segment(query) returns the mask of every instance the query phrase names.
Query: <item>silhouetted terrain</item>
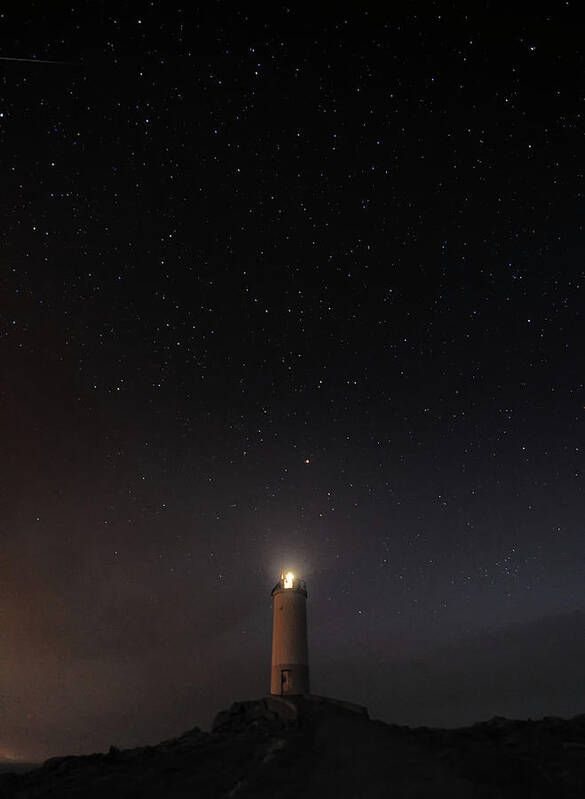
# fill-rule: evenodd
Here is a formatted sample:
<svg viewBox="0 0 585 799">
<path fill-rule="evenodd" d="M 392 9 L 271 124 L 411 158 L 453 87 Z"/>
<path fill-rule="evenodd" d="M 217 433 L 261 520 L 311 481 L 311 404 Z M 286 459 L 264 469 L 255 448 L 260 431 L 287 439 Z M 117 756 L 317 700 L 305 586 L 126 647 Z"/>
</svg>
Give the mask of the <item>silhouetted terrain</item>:
<svg viewBox="0 0 585 799">
<path fill-rule="evenodd" d="M 107 754 L 54 758 L 28 774 L 0 774 L 0 798 L 5 799 L 78 798 L 163 797 L 167 799 L 217 797 L 283 799 L 290 797 L 351 799 L 377 797 L 459 797 L 548 798 L 585 797 L 585 714 L 569 720 L 546 718 L 536 721 L 514 721 L 501 718 L 455 730 L 401 727 L 370 720 L 365 710 L 345 703 L 311 697 L 290 700 L 268 697 L 254 701 L 237 703 L 217 716 L 212 732 L 206 733 L 196 728 L 179 737 L 151 747 L 123 750 L 112 747 Z"/>
<path fill-rule="evenodd" d="M 28 763 L 17 761 L 13 761 L 2 759 L 0 759 L 0 778 L 5 773 L 17 773 L 19 774 L 24 773 L 33 769 L 39 768 L 40 764 L 38 763 Z"/>
</svg>

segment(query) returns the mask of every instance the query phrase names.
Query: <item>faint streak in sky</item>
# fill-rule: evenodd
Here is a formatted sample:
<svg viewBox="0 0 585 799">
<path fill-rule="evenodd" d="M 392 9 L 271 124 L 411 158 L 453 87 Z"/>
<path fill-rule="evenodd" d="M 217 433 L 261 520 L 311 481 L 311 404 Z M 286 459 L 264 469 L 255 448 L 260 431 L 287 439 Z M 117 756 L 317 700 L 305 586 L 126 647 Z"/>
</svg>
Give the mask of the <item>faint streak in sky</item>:
<svg viewBox="0 0 585 799">
<path fill-rule="evenodd" d="M 36 63 L 54 64 L 69 65 L 79 65 L 78 62 L 61 61 L 57 60 L 36 59 L 12 57 L 6 57 L 0 56 L 0 60 L 5 61 L 19 62 Z"/>
</svg>

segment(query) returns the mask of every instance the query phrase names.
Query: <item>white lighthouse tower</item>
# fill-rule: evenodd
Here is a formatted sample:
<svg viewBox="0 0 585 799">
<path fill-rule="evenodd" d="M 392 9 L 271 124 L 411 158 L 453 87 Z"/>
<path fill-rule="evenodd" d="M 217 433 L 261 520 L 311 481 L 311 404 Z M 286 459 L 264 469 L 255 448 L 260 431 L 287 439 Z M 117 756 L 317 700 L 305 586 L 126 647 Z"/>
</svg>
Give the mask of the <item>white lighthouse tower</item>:
<svg viewBox="0 0 585 799">
<path fill-rule="evenodd" d="M 274 695 L 297 695 L 309 693 L 309 678 L 306 607 L 307 593 L 305 582 L 299 579 L 291 572 L 283 573 L 271 593 L 274 603 L 271 684 L 270 693 Z"/>
</svg>

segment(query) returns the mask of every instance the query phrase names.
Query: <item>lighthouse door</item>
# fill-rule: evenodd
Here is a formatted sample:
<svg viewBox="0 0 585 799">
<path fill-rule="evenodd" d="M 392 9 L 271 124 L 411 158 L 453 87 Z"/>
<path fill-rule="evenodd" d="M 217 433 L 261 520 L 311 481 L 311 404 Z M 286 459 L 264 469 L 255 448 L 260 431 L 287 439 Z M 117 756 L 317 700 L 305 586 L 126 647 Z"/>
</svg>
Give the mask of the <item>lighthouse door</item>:
<svg viewBox="0 0 585 799">
<path fill-rule="evenodd" d="M 291 670 L 287 669 L 288 670 L 281 670 L 281 694 L 286 694 L 290 693 L 292 689 L 291 678 Z"/>
</svg>

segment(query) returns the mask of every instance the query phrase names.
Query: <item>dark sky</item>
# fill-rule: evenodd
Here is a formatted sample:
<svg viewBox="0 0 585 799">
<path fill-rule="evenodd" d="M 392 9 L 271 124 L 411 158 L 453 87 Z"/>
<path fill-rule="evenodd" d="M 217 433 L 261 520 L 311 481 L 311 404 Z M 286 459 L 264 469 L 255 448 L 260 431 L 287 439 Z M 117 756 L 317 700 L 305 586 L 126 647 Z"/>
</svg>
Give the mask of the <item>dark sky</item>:
<svg viewBox="0 0 585 799">
<path fill-rule="evenodd" d="M 295 569 L 308 583 L 312 690 L 367 704 L 373 716 L 397 723 L 456 725 L 500 715 L 574 714 L 585 711 L 584 380 L 583 294 L 585 130 L 584 62 L 577 2 L 536 4 L 390 3 L 386 12 L 301 9 L 282 5 L 209 3 L 199 9 L 160 2 L 136 3 L 15 4 L 0 20 L 1 241 L 0 755 L 30 758 L 154 742 L 210 720 L 233 700 L 260 696 L 268 690 L 271 630 L 271 590 L 282 567 Z"/>
</svg>

